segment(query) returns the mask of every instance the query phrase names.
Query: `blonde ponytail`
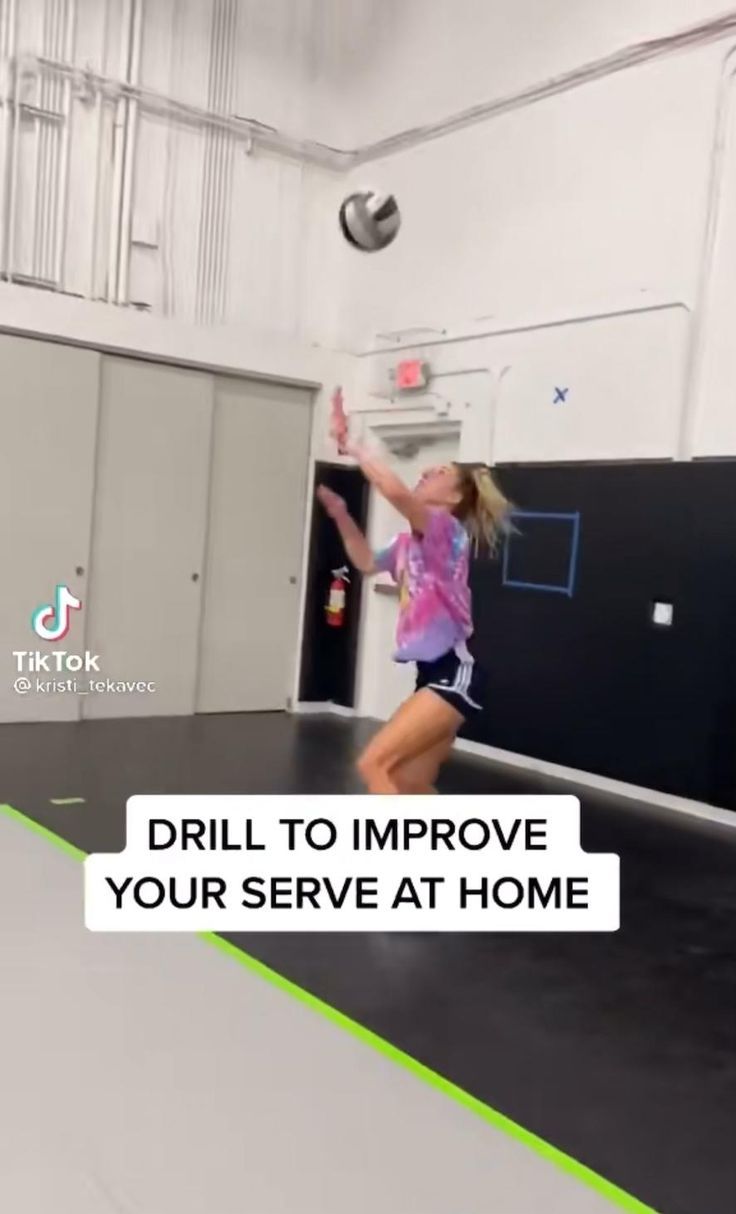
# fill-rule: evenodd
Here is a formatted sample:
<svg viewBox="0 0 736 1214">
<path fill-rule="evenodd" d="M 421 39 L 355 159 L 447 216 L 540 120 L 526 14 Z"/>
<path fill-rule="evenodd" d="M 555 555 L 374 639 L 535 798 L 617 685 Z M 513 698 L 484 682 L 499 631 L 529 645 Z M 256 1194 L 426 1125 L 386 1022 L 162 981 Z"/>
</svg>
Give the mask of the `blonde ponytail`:
<svg viewBox="0 0 736 1214">
<path fill-rule="evenodd" d="M 495 481 L 491 470 L 486 464 L 457 464 L 461 499 L 454 512 L 467 531 L 476 553 L 482 549 L 492 556 L 497 552 L 501 539 L 510 529 L 511 505 Z"/>
</svg>

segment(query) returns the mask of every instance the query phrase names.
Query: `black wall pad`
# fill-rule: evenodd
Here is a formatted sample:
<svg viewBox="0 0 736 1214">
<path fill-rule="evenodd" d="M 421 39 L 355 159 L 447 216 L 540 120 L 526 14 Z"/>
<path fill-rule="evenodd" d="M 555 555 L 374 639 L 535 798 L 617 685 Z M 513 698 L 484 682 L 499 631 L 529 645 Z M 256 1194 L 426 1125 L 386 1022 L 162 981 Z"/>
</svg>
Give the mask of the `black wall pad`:
<svg viewBox="0 0 736 1214">
<path fill-rule="evenodd" d="M 489 706 L 467 736 L 503 749 L 736 810 L 736 461 L 705 463 L 647 463 L 576 466 L 510 466 L 498 469 L 500 483 L 518 508 L 517 532 L 496 561 L 477 561 L 473 571 L 476 629 L 474 648 L 490 675 Z M 671 625 L 652 622 L 656 602 L 672 612 Z"/>
</svg>

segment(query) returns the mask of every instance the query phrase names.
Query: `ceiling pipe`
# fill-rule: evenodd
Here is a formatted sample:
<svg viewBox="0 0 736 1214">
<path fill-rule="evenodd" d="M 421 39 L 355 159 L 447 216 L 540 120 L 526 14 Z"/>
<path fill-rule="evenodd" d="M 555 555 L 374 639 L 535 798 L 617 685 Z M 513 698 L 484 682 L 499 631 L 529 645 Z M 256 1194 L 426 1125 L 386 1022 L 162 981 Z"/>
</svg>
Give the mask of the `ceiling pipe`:
<svg viewBox="0 0 736 1214">
<path fill-rule="evenodd" d="M 12 72 L 11 96 L 7 107 L 12 110 L 12 130 L 10 135 L 8 200 L 4 238 L 4 271 L 8 282 L 12 282 L 14 277 L 18 194 L 18 175 L 19 166 L 21 101 L 19 73 L 17 69 Z"/>
<path fill-rule="evenodd" d="M 736 34 L 736 10 L 730 10 L 721 16 L 663 37 L 640 42 L 524 89 L 465 109 L 440 121 L 405 130 L 387 138 L 353 149 L 339 149 L 318 141 L 300 139 L 249 118 L 216 114 L 206 109 L 171 99 L 160 93 L 99 75 L 87 75 L 90 83 L 112 96 L 133 97 L 148 108 L 173 118 L 230 131 L 246 141 L 252 139 L 259 149 L 273 152 L 335 171 L 345 171 L 398 153 L 514 110 L 527 106 L 641 64 L 714 43 Z M 37 69 L 78 76 L 80 71 L 71 65 L 43 57 L 34 57 L 31 61 Z"/>
<path fill-rule="evenodd" d="M 211 212 L 213 185 L 212 160 L 212 128 L 208 126 L 204 130 L 202 157 L 202 177 L 199 217 L 197 268 L 195 291 L 195 318 L 198 323 L 206 323 L 208 316 L 207 281 L 211 254 Z M 214 0 L 210 16 L 208 86 L 207 101 L 211 109 L 218 43 L 217 34 L 217 25 L 220 13 L 220 5 Z"/>
<path fill-rule="evenodd" d="M 377 358 L 385 355 L 467 343 L 493 338 L 515 335 L 520 333 L 564 327 L 575 324 L 589 323 L 621 317 L 654 313 L 676 309 L 692 310 L 684 301 L 672 300 L 584 313 L 572 313 L 545 320 L 532 320 L 515 324 L 503 324 L 480 331 L 473 330 L 447 333 L 443 336 L 428 340 L 401 340 L 393 344 L 361 350 L 342 351 L 358 358 Z"/>
<path fill-rule="evenodd" d="M 102 95 L 98 90 L 94 94 L 94 130 L 95 162 L 93 198 L 93 210 L 90 234 L 90 253 L 88 263 L 88 275 L 87 298 L 92 299 L 97 298 L 98 288 L 99 237 L 99 221 L 101 205 L 101 172 L 103 148 L 102 132 L 103 128 L 103 100 Z"/>
<path fill-rule="evenodd" d="M 42 123 L 44 141 L 44 178 L 39 187 L 42 205 L 40 220 L 40 267 L 38 275 L 44 281 L 51 282 L 53 273 L 52 263 L 55 207 L 58 182 L 58 154 L 61 127 L 60 120 Z M 50 17 L 48 39 L 54 55 L 61 56 L 63 48 L 60 44 L 60 36 L 65 0 L 54 0 Z M 66 82 L 52 79 L 48 83 L 47 99 L 44 107 L 51 112 L 61 114 L 60 97 Z"/>
<path fill-rule="evenodd" d="M 103 129 L 104 117 L 102 93 L 92 87 L 89 81 L 86 77 L 78 91 L 79 99 L 94 100 L 94 143 L 95 151 L 94 184 L 92 203 L 92 219 L 90 230 L 87 299 L 97 299 L 101 290 L 99 282 L 100 251 L 100 225 L 103 146 Z M 110 0 L 104 0 L 103 30 L 101 44 L 103 48 L 108 46 L 110 15 Z"/>
<path fill-rule="evenodd" d="M 39 116 L 35 123 L 36 141 L 36 172 L 37 184 L 33 187 L 34 209 L 38 198 L 38 213 L 34 220 L 34 258 L 31 271 L 32 277 L 48 284 L 53 284 L 53 246 L 59 166 L 59 142 L 62 131 L 63 115 L 60 104 L 66 81 L 52 78 L 42 82 L 38 92 Z M 44 44 L 52 56 L 66 55 L 62 41 L 62 29 L 67 0 L 49 0 L 45 8 Z"/>
<path fill-rule="evenodd" d="M 729 130 L 733 113 L 733 85 L 736 78 L 736 48 L 732 48 L 725 61 L 719 89 L 715 130 L 713 140 L 708 197 L 694 308 L 694 316 L 687 359 L 678 444 L 678 459 L 686 460 L 694 458 L 703 402 L 703 379 L 713 303 L 712 294 L 717 257 L 718 242 L 724 211 L 724 176 L 728 163 L 727 159 Z"/>
<path fill-rule="evenodd" d="M 121 233 L 120 224 L 122 201 L 126 122 L 126 100 L 122 84 L 112 96 L 116 103 L 112 129 L 112 163 L 108 226 L 108 260 L 104 299 L 108 302 L 116 302 L 117 295 L 120 237 Z M 134 27 L 134 9 L 133 0 L 126 0 L 121 16 L 120 33 L 120 73 L 124 80 L 129 74 Z M 104 86 L 105 78 L 87 71 L 86 79 L 91 87 L 96 88 L 101 95 L 107 91 Z M 76 76 L 76 70 L 69 65 L 61 65 L 58 74 Z M 35 62 L 37 69 L 45 62 L 36 58 Z M 46 70 L 55 70 L 52 66 Z"/>
<path fill-rule="evenodd" d="M 138 100 L 134 97 L 128 97 L 123 140 L 124 146 L 122 171 L 121 202 L 119 221 L 118 258 L 115 299 L 118 304 L 127 304 L 131 248 L 133 195 L 137 141 Z M 139 74 L 142 48 L 142 31 L 144 11 L 144 0 L 133 0 L 130 56 L 127 76 L 130 82 L 135 85 Z"/>
<path fill-rule="evenodd" d="M 207 311 L 206 320 L 211 324 L 219 320 L 216 299 L 216 286 L 220 248 L 220 222 L 224 198 L 223 155 L 229 133 L 218 128 L 210 132 L 210 170 L 212 181 L 211 209 L 208 224 L 209 242 L 205 298 Z M 215 113 L 226 113 L 226 72 L 229 59 L 229 43 L 227 27 L 229 5 L 228 0 L 215 0 L 217 19 L 213 33 L 214 51 L 214 70 L 211 75 L 211 90 L 208 99 L 209 108 Z"/>
<path fill-rule="evenodd" d="M 221 321 L 226 317 L 229 279 L 232 190 L 235 140 L 230 132 L 220 132 L 223 145 L 222 166 L 222 185 L 217 248 L 218 254 L 217 272 L 215 282 L 215 302 L 217 319 Z M 237 95 L 238 26 L 239 6 L 236 0 L 229 0 L 229 23 L 227 57 L 228 72 L 223 97 L 223 108 L 229 109 Z"/>
<path fill-rule="evenodd" d="M 498 98 L 463 110 L 443 120 L 405 131 L 373 143 L 351 154 L 355 164 L 362 165 L 397 153 L 557 95 L 650 61 L 716 42 L 736 33 L 736 10 L 730 10 L 722 16 L 667 36 L 635 44 L 502 98 Z"/>
<path fill-rule="evenodd" d="M 15 81 L 16 67 L 14 59 L 17 21 L 15 0 L 7 0 L 0 14 L 0 53 L 3 59 L 2 132 L 2 160 L 0 196 L 2 221 L 2 231 L 0 237 L 0 273 L 5 274 L 10 271 L 10 220 L 12 184 L 11 179 L 12 153 L 14 118 L 12 102 L 15 95 Z"/>
<path fill-rule="evenodd" d="M 81 85 L 100 90 L 107 99 L 123 101 L 132 99 L 144 106 L 147 111 L 197 126 L 205 126 L 229 132 L 245 141 L 252 139 L 259 149 L 276 152 L 286 156 L 336 170 L 350 167 L 354 155 L 312 141 L 295 138 L 255 120 L 220 114 L 204 108 L 171 98 L 154 90 L 85 70 L 66 63 L 43 56 L 24 56 L 21 62 L 23 70 L 30 73 L 46 72 L 70 77 Z"/>
<path fill-rule="evenodd" d="M 225 288 L 225 219 L 228 203 L 229 187 L 228 164 L 231 158 L 233 138 L 229 132 L 216 128 L 208 133 L 205 168 L 210 180 L 209 212 L 202 211 L 204 263 L 204 284 L 202 296 L 202 319 L 209 323 L 215 323 L 222 320 L 224 313 L 221 297 Z M 235 27 L 236 7 L 232 0 L 216 0 L 213 16 L 211 39 L 212 46 L 208 102 L 211 113 L 226 114 L 230 104 L 235 68 Z"/>
<path fill-rule="evenodd" d="M 60 164 L 59 163 L 54 240 L 54 260 L 53 277 L 57 290 L 63 290 L 68 210 L 72 97 L 72 82 L 68 79 L 63 82 L 62 106 L 63 124 L 61 131 Z M 66 20 L 64 40 L 64 54 L 68 61 L 73 57 L 76 20 L 76 0 L 67 0 Z"/>
</svg>

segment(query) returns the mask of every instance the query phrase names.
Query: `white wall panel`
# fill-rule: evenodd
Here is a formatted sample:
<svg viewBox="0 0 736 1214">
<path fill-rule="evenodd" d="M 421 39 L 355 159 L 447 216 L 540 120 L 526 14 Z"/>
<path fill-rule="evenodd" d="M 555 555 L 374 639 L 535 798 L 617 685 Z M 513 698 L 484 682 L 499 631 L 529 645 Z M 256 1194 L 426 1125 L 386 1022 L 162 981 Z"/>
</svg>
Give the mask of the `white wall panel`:
<svg viewBox="0 0 736 1214">
<path fill-rule="evenodd" d="M 684 394 L 689 312 L 678 307 L 597 320 L 588 320 L 502 337 L 489 343 L 489 357 L 496 368 L 509 367 L 501 380 L 495 430 L 494 455 L 495 462 L 515 462 L 675 458 Z"/>
</svg>

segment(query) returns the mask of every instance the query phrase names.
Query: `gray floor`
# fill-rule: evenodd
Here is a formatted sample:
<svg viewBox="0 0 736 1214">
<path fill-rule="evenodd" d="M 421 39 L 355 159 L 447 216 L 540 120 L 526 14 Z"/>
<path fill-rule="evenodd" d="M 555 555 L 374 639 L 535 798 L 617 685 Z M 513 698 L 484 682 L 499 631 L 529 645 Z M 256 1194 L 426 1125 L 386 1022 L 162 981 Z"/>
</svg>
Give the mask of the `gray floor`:
<svg viewBox="0 0 736 1214">
<path fill-rule="evenodd" d="M 0 816 L 0 1209 L 22 1214 L 341 1214 L 608 1214 L 616 1207 L 531 1151 L 197 938 L 177 936 L 104 936 L 87 933 L 82 924 L 82 866 L 18 823 Z"/>
</svg>

